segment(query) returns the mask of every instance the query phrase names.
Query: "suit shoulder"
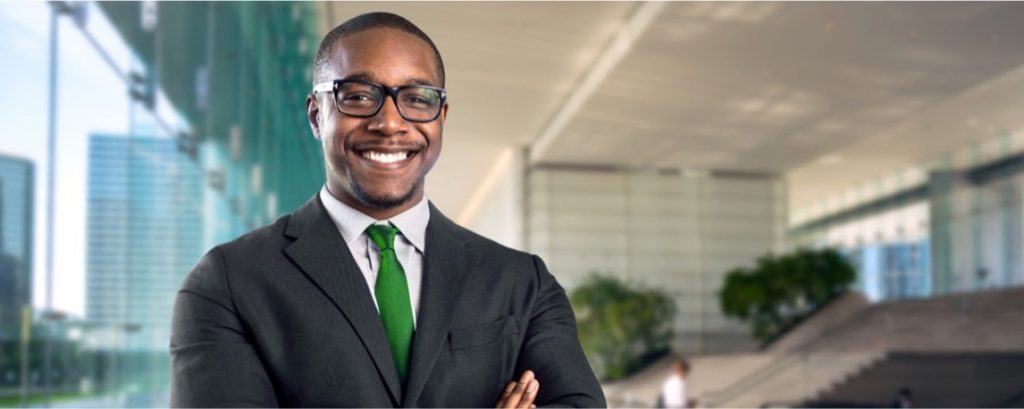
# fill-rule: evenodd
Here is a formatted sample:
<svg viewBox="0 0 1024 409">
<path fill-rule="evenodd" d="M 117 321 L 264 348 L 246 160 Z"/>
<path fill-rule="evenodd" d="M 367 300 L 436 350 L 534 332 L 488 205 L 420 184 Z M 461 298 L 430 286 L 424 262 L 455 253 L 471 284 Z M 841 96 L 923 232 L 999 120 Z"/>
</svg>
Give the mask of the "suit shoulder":
<svg viewBox="0 0 1024 409">
<path fill-rule="evenodd" d="M 253 230 L 231 241 L 214 246 L 203 256 L 185 278 L 179 289 L 203 295 L 211 300 L 215 300 L 223 305 L 230 305 L 230 301 L 231 276 L 241 273 L 252 275 L 260 270 L 253 267 L 268 263 L 270 255 L 279 253 L 279 249 L 285 246 L 283 232 L 289 216 L 283 216 L 270 224 Z"/>
<path fill-rule="evenodd" d="M 227 259 L 234 259 L 239 257 L 246 258 L 261 254 L 267 254 L 274 250 L 278 250 L 287 244 L 287 240 L 284 233 L 291 215 L 285 215 L 267 225 L 252 230 L 232 240 L 216 246 L 224 255 Z"/>
<path fill-rule="evenodd" d="M 510 263 L 518 265 L 520 264 L 533 266 L 536 256 L 527 252 L 511 248 L 461 226 L 456 226 L 458 238 L 462 240 L 474 250 L 480 253 L 483 260 L 499 260 L 506 265 Z"/>
</svg>

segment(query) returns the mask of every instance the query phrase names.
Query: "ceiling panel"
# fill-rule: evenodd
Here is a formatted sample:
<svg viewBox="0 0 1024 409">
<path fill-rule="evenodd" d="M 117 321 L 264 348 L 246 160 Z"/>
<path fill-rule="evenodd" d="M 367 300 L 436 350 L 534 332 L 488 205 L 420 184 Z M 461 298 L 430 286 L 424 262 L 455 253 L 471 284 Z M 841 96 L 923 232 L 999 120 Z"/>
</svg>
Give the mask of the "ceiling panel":
<svg viewBox="0 0 1024 409">
<path fill-rule="evenodd" d="M 981 123 L 1015 130 L 1024 80 L 1013 75 L 1024 62 L 1024 3 L 902 2 L 685 2 L 667 4 L 541 154 L 537 163 L 640 167 L 662 167 L 785 175 L 790 182 L 791 201 L 796 207 L 853 185 L 927 161 L 975 142 L 986 134 L 975 129 L 953 132 L 954 124 Z M 446 132 L 445 153 L 431 177 L 430 196 L 450 215 L 458 212 L 504 147 L 531 145 L 563 107 L 587 73 L 640 6 L 636 3 L 332 3 L 325 7 L 324 30 L 358 13 L 377 9 L 397 12 L 421 26 L 437 43 L 446 61 L 452 105 Z"/>
<path fill-rule="evenodd" d="M 672 167 L 783 174 L 796 173 L 790 190 L 803 199 L 810 190 L 821 192 L 846 182 L 921 161 L 923 142 L 933 148 L 950 149 L 970 142 L 955 137 L 940 145 L 925 142 L 929 136 L 903 133 L 900 139 L 885 138 L 890 129 L 1024 64 L 1024 36 L 1018 26 L 1024 14 L 1024 3 L 919 3 L 799 2 L 795 3 L 674 3 L 665 9 L 541 157 L 541 163 L 601 164 L 634 167 Z M 827 173 L 812 164 L 823 156 L 855 149 L 873 164 L 867 166 L 849 161 L 831 164 Z M 1017 109 L 984 104 L 986 110 Z M 952 107 L 949 112 L 969 112 L 968 107 Z M 869 139 L 884 142 L 858 144 Z M 814 170 L 798 171 L 808 165 Z"/>
</svg>

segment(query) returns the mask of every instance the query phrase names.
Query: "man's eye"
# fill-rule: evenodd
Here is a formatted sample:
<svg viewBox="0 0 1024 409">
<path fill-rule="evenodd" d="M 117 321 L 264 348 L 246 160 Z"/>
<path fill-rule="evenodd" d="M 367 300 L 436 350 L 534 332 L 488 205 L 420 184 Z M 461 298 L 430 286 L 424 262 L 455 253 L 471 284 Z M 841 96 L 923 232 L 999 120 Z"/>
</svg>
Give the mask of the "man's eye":
<svg viewBox="0 0 1024 409">
<path fill-rule="evenodd" d="M 406 103 L 415 104 L 428 104 L 429 102 L 426 98 L 417 96 L 412 96 L 404 98 Z"/>
<path fill-rule="evenodd" d="M 417 107 L 431 107 L 436 105 L 439 103 L 439 99 L 437 96 L 420 94 L 412 94 L 403 96 L 402 103 L 405 105 Z"/>
<path fill-rule="evenodd" d="M 341 103 L 351 105 L 358 105 L 373 104 L 377 103 L 377 99 L 373 95 L 366 93 L 350 93 L 341 96 Z"/>
</svg>

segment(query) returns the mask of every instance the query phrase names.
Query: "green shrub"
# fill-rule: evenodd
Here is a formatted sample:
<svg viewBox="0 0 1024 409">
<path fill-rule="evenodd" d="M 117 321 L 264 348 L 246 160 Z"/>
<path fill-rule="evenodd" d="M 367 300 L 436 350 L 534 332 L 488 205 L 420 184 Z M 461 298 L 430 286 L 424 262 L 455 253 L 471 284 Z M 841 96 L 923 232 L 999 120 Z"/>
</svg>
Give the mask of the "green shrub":
<svg viewBox="0 0 1024 409">
<path fill-rule="evenodd" d="M 760 258 L 754 269 L 738 268 L 730 271 L 726 274 L 720 296 L 720 306 L 724 315 L 748 322 L 756 339 L 767 344 L 841 294 L 854 282 L 856 275 L 854 267 L 837 251 L 832 249 L 813 250 L 801 248 L 793 253 L 776 257 L 770 255 Z"/>
<path fill-rule="evenodd" d="M 570 299 L 577 316 L 580 340 L 582 347 L 595 371 L 604 382 L 620 379 L 642 368 L 668 352 L 672 334 L 672 324 L 675 313 L 675 305 L 672 299 L 660 291 L 635 287 L 609 276 L 592 275 L 587 281 L 572 292 Z"/>
</svg>

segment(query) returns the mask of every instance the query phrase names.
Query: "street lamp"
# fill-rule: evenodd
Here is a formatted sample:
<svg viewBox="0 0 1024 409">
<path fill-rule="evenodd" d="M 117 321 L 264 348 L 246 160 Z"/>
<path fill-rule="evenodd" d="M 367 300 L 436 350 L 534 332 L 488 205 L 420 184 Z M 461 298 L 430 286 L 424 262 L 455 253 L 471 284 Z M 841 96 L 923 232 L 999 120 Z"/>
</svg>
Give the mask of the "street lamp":
<svg viewBox="0 0 1024 409">
<path fill-rule="evenodd" d="M 51 1 L 50 43 L 49 48 L 48 121 L 47 130 L 48 134 L 47 155 L 47 197 L 46 220 L 46 251 L 45 266 L 46 270 L 45 305 L 45 311 L 53 311 L 53 249 L 55 200 L 56 136 L 57 101 L 56 96 L 58 85 L 58 59 L 59 17 L 64 14 L 70 15 L 75 24 L 80 28 L 84 27 L 87 17 L 86 3 L 71 3 L 64 1 Z M 48 337 L 45 341 L 43 390 L 44 394 L 44 406 L 49 408 L 49 399 L 50 369 L 52 356 L 52 343 Z"/>
</svg>

